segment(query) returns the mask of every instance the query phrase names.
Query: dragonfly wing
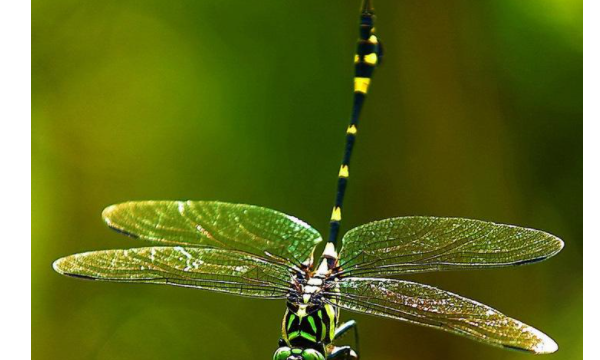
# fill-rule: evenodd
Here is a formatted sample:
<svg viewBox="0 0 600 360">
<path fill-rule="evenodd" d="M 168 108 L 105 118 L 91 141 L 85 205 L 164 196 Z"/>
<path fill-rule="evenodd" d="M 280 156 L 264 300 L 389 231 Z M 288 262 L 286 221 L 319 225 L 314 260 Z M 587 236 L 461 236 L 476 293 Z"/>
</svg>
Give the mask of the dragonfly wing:
<svg viewBox="0 0 600 360">
<path fill-rule="evenodd" d="M 348 278 L 339 281 L 340 289 L 335 305 L 348 310 L 400 320 L 427 326 L 466 336 L 479 341 L 492 345 L 537 353 L 552 353 L 558 349 L 557 344 L 550 338 L 538 330 L 519 321 L 506 316 L 492 308 L 452 293 L 429 286 L 417 283 L 392 279 Z"/>
<path fill-rule="evenodd" d="M 562 240 L 543 231 L 469 219 L 425 217 L 401 217 L 369 223 L 351 230 L 344 237 L 340 255 L 343 272 L 348 276 L 369 276 L 396 275 L 414 272 L 482 268 L 518 265 L 540 261 L 559 253 L 563 246 Z"/>
<path fill-rule="evenodd" d="M 187 247 L 148 247 L 132 249 L 96 251 L 68 256 L 55 261 L 53 266 L 56 271 L 65 275 L 95 280 L 164 284 L 196 288 L 251 297 L 268 298 L 285 298 L 290 285 L 290 273 L 287 268 L 279 264 L 271 263 L 250 254 L 234 251 L 209 248 Z"/>
<path fill-rule="evenodd" d="M 322 240 L 320 234 L 307 224 L 294 217 L 269 209 L 256 206 L 207 201 L 142 201 L 140 202 L 129 202 L 110 206 L 103 211 L 103 218 L 110 227 L 131 236 L 172 245 L 191 246 L 205 246 L 229 249 L 235 249 L 262 256 L 267 252 L 276 257 L 289 260 L 298 264 L 306 260 L 311 256 L 315 246 Z"/>
</svg>

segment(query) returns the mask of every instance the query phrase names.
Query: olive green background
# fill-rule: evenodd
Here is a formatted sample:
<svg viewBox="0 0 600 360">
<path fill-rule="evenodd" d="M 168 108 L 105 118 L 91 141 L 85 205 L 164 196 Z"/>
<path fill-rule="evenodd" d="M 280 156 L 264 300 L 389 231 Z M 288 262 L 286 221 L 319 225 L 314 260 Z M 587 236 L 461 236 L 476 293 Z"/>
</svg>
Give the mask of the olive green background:
<svg viewBox="0 0 600 360">
<path fill-rule="evenodd" d="M 357 28 L 359 0 L 37 1 L 33 1 L 32 260 L 32 350 L 34 359 L 269 359 L 277 345 L 284 302 L 240 298 L 175 287 L 88 282 L 62 277 L 51 270 L 51 262 L 58 257 L 87 250 L 142 246 L 139 242 L 107 230 L 99 216 L 105 206 L 127 200 L 158 199 L 203 199 L 255 204 L 291 213 L 326 233 L 351 105 L 353 60 Z M 409 277 L 476 299 L 543 330 L 559 342 L 559 352 L 544 359 L 582 358 L 582 1 L 550 0 L 455 1 L 375 0 L 378 13 L 377 31 L 385 46 L 384 65 L 377 71 L 363 114 L 345 206 L 343 230 L 377 219 L 406 215 L 461 216 L 543 229 L 565 239 L 566 249 L 552 260 L 531 266 L 486 271 L 435 273 Z M 359 321 L 363 359 L 532 359 L 532 355 L 492 348 L 455 335 L 385 319 L 342 313 Z"/>
</svg>

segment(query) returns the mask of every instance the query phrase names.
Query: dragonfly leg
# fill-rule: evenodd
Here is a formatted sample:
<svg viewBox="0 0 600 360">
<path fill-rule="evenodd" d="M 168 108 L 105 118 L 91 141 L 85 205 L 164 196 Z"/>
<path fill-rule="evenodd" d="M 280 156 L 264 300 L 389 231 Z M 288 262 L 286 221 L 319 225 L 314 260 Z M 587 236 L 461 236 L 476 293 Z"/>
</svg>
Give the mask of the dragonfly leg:
<svg viewBox="0 0 600 360">
<path fill-rule="evenodd" d="M 358 360 L 358 356 L 357 354 L 351 347 L 347 346 L 344 346 L 340 347 L 335 347 L 332 352 L 328 355 L 327 360 Z"/>
<path fill-rule="evenodd" d="M 355 320 L 350 320 L 342 324 L 336 329 L 333 340 L 335 340 L 339 339 L 346 334 L 349 330 L 354 330 L 354 338 L 356 350 L 356 352 L 360 352 L 359 340 L 359 336 L 357 324 Z"/>
</svg>

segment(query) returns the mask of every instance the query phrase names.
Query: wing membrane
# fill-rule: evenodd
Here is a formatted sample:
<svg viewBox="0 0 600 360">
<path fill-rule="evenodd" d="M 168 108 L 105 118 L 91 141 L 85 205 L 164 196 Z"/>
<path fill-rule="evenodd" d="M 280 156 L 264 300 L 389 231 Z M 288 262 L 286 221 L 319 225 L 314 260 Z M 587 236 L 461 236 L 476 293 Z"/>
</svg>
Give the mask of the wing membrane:
<svg viewBox="0 0 600 360">
<path fill-rule="evenodd" d="M 538 330 L 519 321 L 506 316 L 492 308 L 469 299 L 429 286 L 412 282 L 389 279 L 347 278 L 339 281 L 340 289 L 336 305 L 345 309 L 409 322 L 436 328 L 469 337 L 492 345 L 539 353 L 551 353 L 557 350 L 558 346 L 552 339 Z"/>
<path fill-rule="evenodd" d="M 353 229 L 344 236 L 340 255 L 343 271 L 347 276 L 368 276 L 397 275 L 415 272 L 496 267 L 524 264 L 543 260 L 556 254 L 563 248 L 563 242 L 558 238 L 542 231 L 469 219 L 425 217 L 402 217 L 373 222 Z"/>
<path fill-rule="evenodd" d="M 111 206 L 103 210 L 103 217 L 108 226 L 125 234 L 143 239 L 172 245 L 193 246 L 206 246 L 229 249 L 235 249 L 262 256 L 267 252 L 275 256 L 298 263 L 305 261 L 310 257 L 316 244 L 322 240 L 320 234 L 307 224 L 294 217 L 272 210 L 255 206 L 205 201 L 143 201 L 141 202 L 129 202 Z"/>
<path fill-rule="evenodd" d="M 285 267 L 246 253 L 220 249 L 189 247 L 147 247 L 125 250 L 114 250 L 98 251 L 72 255 L 57 260 L 53 265 L 54 269 L 61 274 L 95 280 L 122 282 L 154 283 L 197 288 L 212 291 L 229 293 L 243 296 L 265 298 L 285 298 L 289 287 L 290 271 Z"/>
</svg>

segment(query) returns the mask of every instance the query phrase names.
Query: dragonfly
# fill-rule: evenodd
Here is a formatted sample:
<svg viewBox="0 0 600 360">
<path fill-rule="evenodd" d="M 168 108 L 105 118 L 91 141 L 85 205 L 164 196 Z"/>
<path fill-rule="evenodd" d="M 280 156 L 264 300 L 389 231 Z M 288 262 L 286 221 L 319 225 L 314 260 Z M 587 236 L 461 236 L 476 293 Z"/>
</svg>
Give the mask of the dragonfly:
<svg viewBox="0 0 600 360">
<path fill-rule="evenodd" d="M 496 346 L 539 354 L 552 353 L 558 349 L 557 343 L 540 331 L 483 304 L 438 288 L 401 279 L 401 275 L 437 271 L 480 269 L 522 265 L 538 262 L 557 254 L 563 247 L 563 240 L 546 232 L 527 228 L 469 219 L 420 216 L 398 217 L 364 224 L 346 232 L 338 245 L 342 204 L 349 176 L 350 159 L 358 129 L 359 116 L 375 69 L 380 62 L 383 52 L 374 28 L 374 10 L 371 1 L 365 0 L 361 8 L 358 45 L 355 56 L 354 101 L 350 124 L 346 130 L 346 147 L 338 175 L 337 192 L 330 222 L 329 237 L 320 256 L 315 257 L 315 251 L 323 241 L 321 234 L 305 222 L 293 216 L 263 207 L 215 201 L 142 201 L 122 203 L 105 208 L 101 216 L 109 227 L 128 236 L 153 243 L 154 246 L 86 252 L 61 258 L 52 264 L 59 274 L 85 279 L 130 283 L 164 284 L 263 299 L 283 300 L 286 304 L 278 347 L 273 356 L 273 360 L 358 360 L 358 332 L 355 320 L 340 322 L 341 310 L 393 319 L 443 330 Z M 338 344 L 349 331 L 354 332 L 355 347 Z"/>
</svg>

